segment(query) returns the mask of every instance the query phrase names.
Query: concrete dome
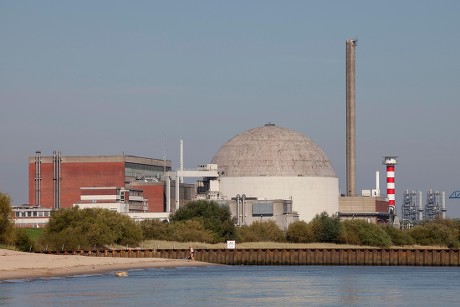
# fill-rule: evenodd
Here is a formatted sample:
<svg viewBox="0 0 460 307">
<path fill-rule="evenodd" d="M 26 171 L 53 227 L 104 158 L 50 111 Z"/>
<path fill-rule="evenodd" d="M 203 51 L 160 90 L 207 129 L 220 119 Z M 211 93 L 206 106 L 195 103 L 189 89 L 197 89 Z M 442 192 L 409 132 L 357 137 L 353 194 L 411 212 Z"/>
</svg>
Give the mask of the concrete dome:
<svg viewBox="0 0 460 307">
<path fill-rule="evenodd" d="M 301 133 L 269 123 L 261 127 L 251 129 L 237 135 L 225 143 L 219 150 L 213 158 L 211 163 L 218 165 L 218 169 L 223 172 L 221 176 L 238 177 L 265 176 L 278 176 L 337 177 L 330 161 L 320 147 Z"/>
</svg>

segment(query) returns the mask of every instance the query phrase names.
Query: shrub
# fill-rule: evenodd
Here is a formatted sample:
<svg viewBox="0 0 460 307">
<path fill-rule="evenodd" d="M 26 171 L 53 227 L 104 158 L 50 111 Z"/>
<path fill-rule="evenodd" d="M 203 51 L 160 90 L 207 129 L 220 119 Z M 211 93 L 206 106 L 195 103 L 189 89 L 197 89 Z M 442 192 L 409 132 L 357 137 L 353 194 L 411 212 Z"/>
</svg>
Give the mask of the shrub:
<svg viewBox="0 0 460 307">
<path fill-rule="evenodd" d="M 285 237 L 283 232 L 278 226 L 275 221 L 254 221 L 251 225 L 247 226 L 241 226 L 237 231 L 238 242 L 265 242 L 270 241 L 277 242 L 281 242 L 285 241 Z"/>
<path fill-rule="evenodd" d="M 142 240 L 142 230 L 139 225 L 134 222 L 129 217 L 106 209 L 94 208 L 79 209 L 77 207 L 66 209 L 60 209 L 52 212 L 48 225 L 45 227 L 43 235 L 40 239 L 41 246 L 49 246 L 50 249 L 75 249 L 80 248 L 84 249 L 96 247 L 101 247 L 113 244 L 135 246 Z"/>
<path fill-rule="evenodd" d="M 314 219 L 310 223 L 314 233 L 316 242 L 322 242 L 335 243 L 339 242 L 340 233 L 341 229 L 341 223 L 339 217 L 329 217 L 326 212 L 322 212 L 320 215 L 316 215 Z"/>
<path fill-rule="evenodd" d="M 385 232 L 381 226 L 374 224 L 369 223 L 366 221 L 357 219 L 355 220 L 347 220 L 342 222 L 343 229 L 341 235 L 341 242 L 344 243 L 358 245 L 376 246 L 381 247 L 389 247 L 391 244 L 391 239 L 389 235 Z"/>
<path fill-rule="evenodd" d="M 441 223 L 425 223 L 427 224 L 418 225 L 410 229 L 409 232 L 410 236 L 414 239 L 417 244 L 424 245 L 436 245 L 445 246 L 451 248 L 459 248 L 458 231 L 456 228 L 451 228 Z"/>
<path fill-rule="evenodd" d="M 295 243 L 309 243 L 314 242 L 315 238 L 315 236 L 313 232 L 313 228 L 310 223 L 309 225 L 304 221 L 297 221 L 289 225 L 286 234 L 286 238 L 288 242 Z"/>
<path fill-rule="evenodd" d="M 190 219 L 192 220 L 187 220 L 171 223 L 170 227 L 169 240 L 181 242 L 196 242 L 217 243 L 215 234 L 210 230 L 205 228 L 203 222 L 199 219 Z"/>
<path fill-rule="evenodd" d="M 407 229 L 400 229 L 396 228 L 391 225 L 384 225 L 386 226 L 382 226 L 383 230 L 389 235 L 393 245 L 402 246 L 407 245 L 411 245 L 415 244 L 415 240 L 411 237 Z"/>
<path fill-rule="evenodd" d="M 171 214 L 170 219 L 173 223 L 180 221 L 195 219 L 200 219 L 206 229 L 212 231 L 214 235 L 214 242 L 223 242 L 227 240 L 235 238 L 235 222 L 232 218 L 230 210 L 228 206 L 221 206 L 213 201 L 199 200 L 190 202 L 186 205 L 178 210 L 173 214 Z"/>
<path fill-rule="evenodd" d="M 30 237 L 27 230 L 23 228 L 17 228 L 16 230 L 15 241 L 15 245 L 19 250 L 24 251 L 30 251 L 34 249 L 34 243 L 32 239 Z"/>
<path fill-rule="evenodd" d="M 4 193 L 0 193 L 0 244 L 13 245 L 15 238 L 15 232 L 14 223 L 12 217 L 13 211 L 11 205 L 11 200 L 10 196 Z"/>
<path fill-rule="evenodd" d="M 144 239 L 146 240 L 150 239 L 151 240 L 170 240 L 169 236 L 170 232 L 171 232 L 170 227 L 171 224 L 165 221 L 153 220 L 145 220 L 140 222 L 140 226 L 142 230 Z"/>
</svg>

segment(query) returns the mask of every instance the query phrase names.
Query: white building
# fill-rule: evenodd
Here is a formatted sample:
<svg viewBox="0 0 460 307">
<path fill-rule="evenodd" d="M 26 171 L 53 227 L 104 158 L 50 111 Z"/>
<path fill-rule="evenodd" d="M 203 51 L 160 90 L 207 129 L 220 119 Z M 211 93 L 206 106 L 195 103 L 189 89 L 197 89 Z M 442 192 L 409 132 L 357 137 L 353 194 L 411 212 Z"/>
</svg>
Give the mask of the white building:
<svg viewBox="0 0 460 307">
<path fill-rule="evenodd" d="M 301 220 L 309 221 L 317 214 L 325 211 L 331 215 L 339 212 L 339 186 L 338 179 L 330 161 L 321 148 L 311 140 L 300 133 L 289 129 L 279 127 L 270 123 L 263 126 L 242 132 L 225 143 L 214 156 L 211 163 L 218 165 L 219 179 L 219 199 L 231 199 L 244 194 L 247 198 L 266 199 L 292 200 L 292 210 L 298 213 Z"/>
</svg>

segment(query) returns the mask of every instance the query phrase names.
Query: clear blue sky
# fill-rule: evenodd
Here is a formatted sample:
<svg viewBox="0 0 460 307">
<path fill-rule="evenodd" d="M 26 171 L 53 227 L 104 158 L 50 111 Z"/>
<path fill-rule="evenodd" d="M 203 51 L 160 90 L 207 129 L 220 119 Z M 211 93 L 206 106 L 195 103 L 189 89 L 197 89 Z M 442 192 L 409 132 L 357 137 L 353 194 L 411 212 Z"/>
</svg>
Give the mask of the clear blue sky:
<svg viewBox="0 0 460 307">
<path fill-rule="evenodd" d="M 7 1 L 0 1 L 0 141 L 0 191 L 10 194 L 15 204 L 28 202 L 27 159 L 40 149 L 45 156 L 58 149 L 64 155 L 101 155 L 126 154 L 163 158 L 165 152 L 176 168 L 179 161 L 179 140 L 184 139 L 185 166 L 189 168 L 209 162 L 223 143 L 240 132 L 269 122 L 304 133 L 322 147 L 331 160 L 339 178 L 341 191 L 345 191 L 345 39 L 359 38 L 356 54 L 357 160 L 357 190 L 374 188 L 375 171 L 380 170 L 381 189 L 385 191 L 385 171 L 381 157 L 390 154 L 400 156 L 396 172 L 397 206 L 402 202 L 402 192 L 407 189 L 425 192 L 429 189 L 444 191 L 448 197 L 453 190 L 460 190 L 460 144 L 458 140 L 460 105 L 460 1 L 118 1 Z M 448 216 L 460 218 L 460 200 L 447 200 Z"/>
</svg>

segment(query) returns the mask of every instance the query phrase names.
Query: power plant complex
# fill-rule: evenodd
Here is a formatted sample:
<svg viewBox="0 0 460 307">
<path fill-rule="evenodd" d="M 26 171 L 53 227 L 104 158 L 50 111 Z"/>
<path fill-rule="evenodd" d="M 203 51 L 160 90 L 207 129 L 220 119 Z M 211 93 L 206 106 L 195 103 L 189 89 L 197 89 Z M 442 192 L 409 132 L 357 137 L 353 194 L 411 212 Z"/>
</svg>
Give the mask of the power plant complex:
<svg viewBox="0 0 460 307">
<path fill-rule="evenodd" d="M 339 180 L 329 159 L 324 151 L 310 139 L 301 133 L 270 123 L 244 131 L 227 141 L 219 148 L 211 161 L 192 170 L 184 170 L 182 148 L 183 144 L 180 140 L 180 168 L 173 172 L 170 160 L 125 155 L 103 156 L 65 156 L 56 151 L 50 156 L 42 155 L 41 150 L 29 158 L 29 205 L 15 207 L 16 223 L 23 226 L 40 225 L 46 222 L 51 210 L 76 206 L 81 208 L 101 207 L 127 214 L 136 219 L 156 218 L 167 219 L 169 214 L 192 200 L 203 199 L 216 201 L 220 206 L 228 206 L 238 225 L 248 225 L 255 221 L 274 220 L 281 228 L 286 229 L 290 223 L 299 220 L 309 221 L 322 212 L 338 216 L 342 219 L 362 218 L 374 223 L 398 223 L 395 193 L 395 167 L 398 157 L 392 155 L 384 156 L 383 163 L 386 167 L 386 198 L 380 194 L 379 175 L 377 171 L 375 189 L 362 191 L 360 196 L 356 192 L 356 164 L 355 93 L 355 51 L 357 40 L 346 40 L 346 192 L 342 196 L 339 190 Z M 439 216 L 445 217 L 445 194 L 431 191 L 427 198 L 430 204 L 423 207 L 421 193 L 406 191 L 401 208 L 401 219 L 414 222 Z M 196 178 L 195 183 L 184 183 L 183 177 Z"/>
</svg>

